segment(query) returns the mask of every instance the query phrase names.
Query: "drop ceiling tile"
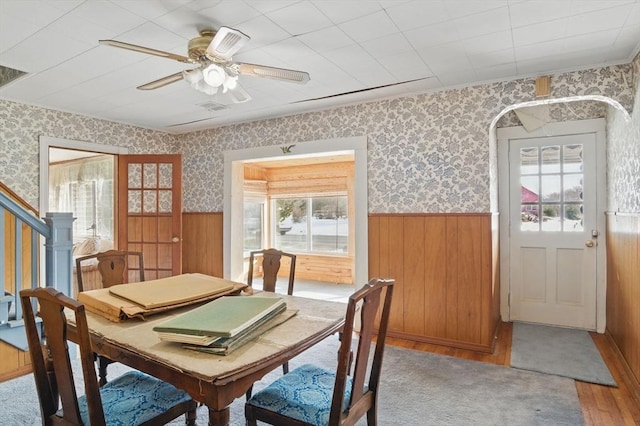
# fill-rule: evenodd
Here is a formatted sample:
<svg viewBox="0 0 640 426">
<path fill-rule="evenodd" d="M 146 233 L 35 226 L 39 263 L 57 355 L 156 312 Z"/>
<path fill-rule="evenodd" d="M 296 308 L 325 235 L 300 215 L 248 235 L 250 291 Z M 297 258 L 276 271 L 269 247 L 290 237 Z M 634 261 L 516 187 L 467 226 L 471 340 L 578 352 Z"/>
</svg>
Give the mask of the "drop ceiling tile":
<svg viewBox="0 0 640 426">
<path fill-rule="evenodd" d="M 358 67 L 358 63 L 367 63 L 373 61 L 373 57 L 357 44 L 354 44 L 349 46 L 323 53 L 322 55 L 342 69 L 348 70 L 351 66 Z"/>
<path fill-rule="evenodd" d="M 378 58 L 408 52 L 414 52 L 413 48 L 402 33 L 396 33 L 360 43 L 361 46 L 370 53 L 373 57 Z"/>
<path fill-rule="evenodd" d="M 427 65 L 434 75 L 441 79 L 444 74 L 451 73 L 459 74 L 466 70 L 467 70 L 469 75 L 473 74 L 473 68 L 468 58 L 464 57 L 459 57 L 454 60 L 444 62 L 434 63 L 428 63 Z"/>
<path fill-rule="evenodd" d="M 454 68 L 442 73 L 437 73 L 438 79 L 443 86 L 455 86 L 466 85 L 470 82 L 474 82 L 478 81 L 477 75 L 476 75 L 474 70 L 470 68 Z"/>
<path fill-rule="evenodd" d="M 298 39 L 310 48 L 318 52 L 324 52 L 347 46 L 353 44 L 354 40 L 349 37 L 339 28 L 335 26 L 334 26 L 297 36 Z"/>
<path fill-rule="evenodd" d="M 575 10 L 578 14 L 600 10 L 615 7 L 637 3 L 637 0 L 615 0 L 593 1 L 574 0 L 574 4 Z"/>
<path fill-rule="evenodd" d="M 568 20 L 567 29 L 567 36 L 572 36 L 616 28 L 619 28 L 623 26 L 629 14 L 632 10 L 632 5 L 630 4 L 625 6 L 603 9 L 596 11 L 575 16 Z"/>
<path fill-rule="evenodd" d="M 346 71 L 352 76 L 362 83 L 367 87 L 375 87 L 389 84 L 396 83 L 397 79 L 388 71 L 384 68 L 379 66 L 377 62 L 372 60 L 368 62 L 362 62 L 350 67 Z"/>
<path fill-rule="evenodd" d="M 470 54 L 477 54 L 485 52 L 493 52 L 499 50 L 509 49 L 513 48 L 512 36 L 511 31 L 502 31 L 470 38 L 461 41 L 466 50 Z"/>
<path fill-rule="evenodd" d="M 456 27 L 450 22 L 445 22 L 443 23 L 435 24 L 404 32 L 404 35 L 416 50 L 420 50 L 427 47 L 440 45 L 456 41 L 462 39 Z"/>
<path fill-rule="evenodd" d="M 247 3 L 254 8 L 260 12 L 264 14 L 292 5 L 300 1 L 301 0 L 248 0 Z"/>
<path fill-rule="evenodd" d="M 206 21 L 213 22 L 219 25 L 233 27 L 259 16 L 261 13 L 242 0 L 223 0 L 218 2 L 212 7 L 201 9 L 197 12 L 199 16 L 206 19 Z"/>
<path fill-rule="evenodd" d="M 339 26 L 344 32 L 357 42 L 363 42 L 398 32 L 397 28 L 386 13 L 383 10 L 370 15 L 352 20 L 341 24 Z"/>
<path fill-rule="evenodd" d="M 515 59 L 513 49 L 510 48 L 491 52 L 476 53 L 467 55 L 474 68 L 484 68 L 502 65 L 510 63 L 514 63 Z"/>
<path fill-rule="evenodd" d="M 148 20 L 152 20 L 168 13 L 191 2 L 189 0 L 164 0 L 159 2 L 155 1 L 147 1 L 115 0 L 110 1 L 116 5 Z"/>
<path fill-rule="evenodd" d="M 509 3 L 505 0 L 484 0 L 480 1 L 474 0 L 457 0 L 455 1 L 445 1 L 443 2 L 451 18 L 456 18 L 476 14 L 490 10 L 506 7 Z"/>
<path fill-rule="evenodd" d="M 143 18 L 128 11 L 108 1 L 88 1 L 83 3 L 68 13 L 69 18 L 80 20 L 98 25 L 106 28 L 116 34 L 127 31 L 145 22 Z"/>
<path fill-rule="evenodd" d="M 514 49 L 516 59 L 520 64 L 520 61 L 527 61 L 535 59 L 538 60 L 549 56 L 561 54 L 565 52 L 565 43 L 564 39 L 555 40 L 524 46 L 516 46 Z"/>
<path fill-rule="evenodd" d="M 401 31 L 405 31 L 436 23 L 447 21 L 451 19 L 451 16 L 447 10 L 443 1 L 428 1 L 416 0 L 388 7 L 386 11 L 395 24 Z"/>
<path fill-rule="evenodd" d="M 571 1 L 545 0 L 537 0 L 535 1 L 525 1 L 512 4 L 510 2 L 509 10 L 511 18 L 511 24 L 514 28 L 571 16 L 575 11 L 575 7 Z"/>
<path fill-rule="evenodd" d="M 306 56 L 310 52 L 306 45 L 305 45 L 296 38 L 291 37 L 262 47 L 260 49 L 262 53 L 271 57 L 275 58 L 283 63 L 290 64 L 290 60 L 295 59 L 296 56 Z"/>
<path fill-rule="evenodd" d="M 338 24 L 366 16 L 379 11 L 383 8 L 378 2 L 372 1 L 355 1 L 333 0 L 317 0 L 312 3 L 329 18 L 333 23 Z"/>
<path fill-rule="evenodd" d="M 9 66 L 30 73 L 42 71 L 65 61 L 80 54 L 93 46 L 89 43 L 84 43 L 67 37 L 54 31 L 44 29 L 34 34 L 12 48 L 2 53 L 0 60 L 5 66 Z"/>
<path fill-rule="evenodd" d="M 565 37 L 567 25 L 567 19 L 565 18 L 554 20 L 512 29 L 513 39 L 514 46 L 522 46 L 549 41 L 559 39 Z"/>
<path fill-rule="evenodd" d="M 495 66 L 483 68 L 478 68 L 474 70 L 479 81 L 493 81 L 513 78 L 513 76 L 517 75 L 517 67 L 515 62 L 511 62 Z"/>
<path fill-rule="evenodd" d="M 458 61 L 467 59 L 467 51 L 464 46 L 463 42 L 454 42 L 441 45 L 428 47 L 418 50 L 418 53 L 423 60 L 428 65 L 435 63 L 444 63 L 450 61 Z"/>
<path fill-rule="evenodd" d="M 216 29 L 224 24 L 220 21 L 200 14 L 195 10 L 189 7 L 191 3 L 185 7 L 178 8 L 166 14 L 151 20 L 165 29 L 174 33 L 188 40 L 198 36 L 200 29 L 207 28 L 212 28 Z M 208 2 L 209 6 L 212 4 Z"/>
<path fill-rule="evenodd" d="M 64 6 L 72 8 L 78 4 L 61 4 L 56 7 L 57 2 L 45 1 L 21 0 L 2 0 L 0 3 L 0 9 L 3 15 L 8 15 L 20 18 L 24 21 L 39 26 L 45 26 L 59 18 L 69 11 Z"/>
<path fill-rule="evenodd" d="M 399 81 L 406 81 L 423 78 L 431 77 L 433 74 L 418 54 L 412 51 L 378 58 L 378 61 Z"/>
<path fill-rule="evenodd" d="M 511 24 L 509 10 L 506 6 L 500 8 L 464 17 L 454 19 L 452 24 L 456 27 L 461 38 L 469 38 L 511 29 Z"/>
<path fill-rule="evenodd" d="M 40 28 L 37 24 L 26 21 L 22 18 L 13 16 L 4 13 L 0 13 L 0 62 L 2 59 L 1 52 L 6 51 L 20 42 L 24 39 L 36 33 Z"/>
<path fill-rule="evenodd" d="M 77 14 L 69 13 L 49 25 L 48 28 L 66 36 L 82 42 L 97 44 L 98 40 L 103 39 L 108 39 L 118 35 L 118 32 L 82 18 Z"/>
<path fill-rule="evenodd" d="M 235 27 L 252 38 L 250 39 L 241 50 L 241 52 L 259 48 L 262 46 L 283 40 L 290 37 L 290 34 L 265 16 L 261 15 L 236 26 Z"/>
<path fill-rule="evenodd" d="M 266 16 L 290 34 L 293 35 L 300 35 L 315 31 L 332 26 L 332 22 L 310 2 L 300 2 L 266 14 Z"/>
<path fill-rule="evenodd" d="M 178 54 L 188 56 L 188 40 L 171 32 L 152 22 L 148 22 L 116 37 L 117 40 L 159 50 L 167 51 Z M 149 58 L 155 56 L 138 52 L 134 52 L 139 54 L 141 59 Z M 115 49 L 119 51 L 125 51 L 125 50 L 109 46 L 103 46 L 111 49 Z M 169 60 L 165 58 L 155 57 L 158 59 Z"/>
</svg>

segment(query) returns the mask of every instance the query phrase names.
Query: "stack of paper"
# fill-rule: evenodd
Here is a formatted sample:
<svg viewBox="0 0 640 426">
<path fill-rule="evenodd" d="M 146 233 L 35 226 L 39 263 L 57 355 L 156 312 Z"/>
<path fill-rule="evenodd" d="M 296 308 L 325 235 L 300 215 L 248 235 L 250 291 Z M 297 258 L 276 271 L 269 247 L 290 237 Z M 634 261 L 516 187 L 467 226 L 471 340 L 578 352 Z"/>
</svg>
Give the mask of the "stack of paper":
<svg viewBox="0 0 640 426">
<path fill-rule="evenodd" d="M 295 312 L 288 311 L 283 314 L 286 309 L 286 304 L 282 298 L 250 296 L 224 296 L 158 325 L 153 328 L 158 333 L 161 340 L 188 344 L 189 348 L 224 355 L 269 329 L 293 316 Z"/>
</svg>

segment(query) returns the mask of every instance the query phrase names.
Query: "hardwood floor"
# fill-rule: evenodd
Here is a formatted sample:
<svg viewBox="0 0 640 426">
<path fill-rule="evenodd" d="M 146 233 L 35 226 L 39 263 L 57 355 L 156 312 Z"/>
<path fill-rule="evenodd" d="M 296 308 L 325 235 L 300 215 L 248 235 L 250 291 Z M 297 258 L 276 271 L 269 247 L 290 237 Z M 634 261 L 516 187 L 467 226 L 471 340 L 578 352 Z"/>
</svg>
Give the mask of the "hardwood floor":
<svg viewBox="0 0 640 426">
<path fill-rule="evenodd" d="M 590 333 L 618 385 L 617 388 L 576 381 L 576 387 L 584 417 L 584 426 L 595 426 L 640 425 L 640 394 L 633 378 L 626 369 L 616 349 L 607 335 Z M 419 350 L 466 359 L 506 366 L 510 365 L 511 344 L 513 323 L 502 323 L 493 354 L 489 354 L 393 338 L 387 338 L 387 343 L 391 345 Z"/>
</svg>

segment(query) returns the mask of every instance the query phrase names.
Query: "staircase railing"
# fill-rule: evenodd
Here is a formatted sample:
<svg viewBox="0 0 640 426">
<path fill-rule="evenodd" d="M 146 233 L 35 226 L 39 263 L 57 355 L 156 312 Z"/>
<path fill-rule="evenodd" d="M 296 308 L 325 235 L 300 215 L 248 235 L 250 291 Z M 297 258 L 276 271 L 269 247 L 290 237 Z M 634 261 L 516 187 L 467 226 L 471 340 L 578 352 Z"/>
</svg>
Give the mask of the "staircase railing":
<svg viewBox="0 0 640 426">
<path fill-rule="evenodd" d="M 0 295 L 0 339 L 22 350 L 27 350 L 21 304 L 19 300 L 19 293 L 22 289 L 39 287 L 41 283 L 39 269 L 39 243 L 42 236 L 45 240 L 45 285 L 53 287 L 72 297 L 72 228 L 73 218 L 71 213 L 46 213 L 45 219 L 39 219 L 18 203 L 4 193 L 0 191 L 0 272 L 0 283 L 3 291 Z M 25 228 L 30 235 L 24 235 Z"/>
</svg>

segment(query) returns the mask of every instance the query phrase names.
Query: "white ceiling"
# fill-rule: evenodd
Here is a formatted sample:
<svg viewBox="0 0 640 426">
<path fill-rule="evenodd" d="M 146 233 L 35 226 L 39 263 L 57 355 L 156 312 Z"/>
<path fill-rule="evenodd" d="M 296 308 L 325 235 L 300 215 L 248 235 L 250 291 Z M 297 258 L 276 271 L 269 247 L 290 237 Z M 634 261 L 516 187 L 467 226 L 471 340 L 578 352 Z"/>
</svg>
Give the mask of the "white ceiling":
<svg viewBox="0 0 640 426">
<path fill-rule="evenodd" d="M 483 82 L 549 74 L 558 71 L 629 62 L 640 48 L 640 0 L 420 0 L 414 1 L 392 0 L 209 0 L 58 0 L 52 1 L 0 0 L 0 64 L 29 74 L 0 88 L 0 98 L 175 133 L 326 108 L 338 105 Z M 97 44 L 99 39 L 114 39 L 187 56 L 187 41 L 198 35 L 198 29 L 224 26 L 239 29 L 252 38 L 235 56 L 233 60 L 308 71 L 312 81 L 304 85 L 240 75 L 240 83 L 253 99 L 220 111 L 208 110 L 207 102 L 230 103 L 219 95 L 209 96 L 193 90 L 183 80 L 153 91 L 136 90 L 136 86 L 194 67 L 167 59 Z"/>
</svg>

